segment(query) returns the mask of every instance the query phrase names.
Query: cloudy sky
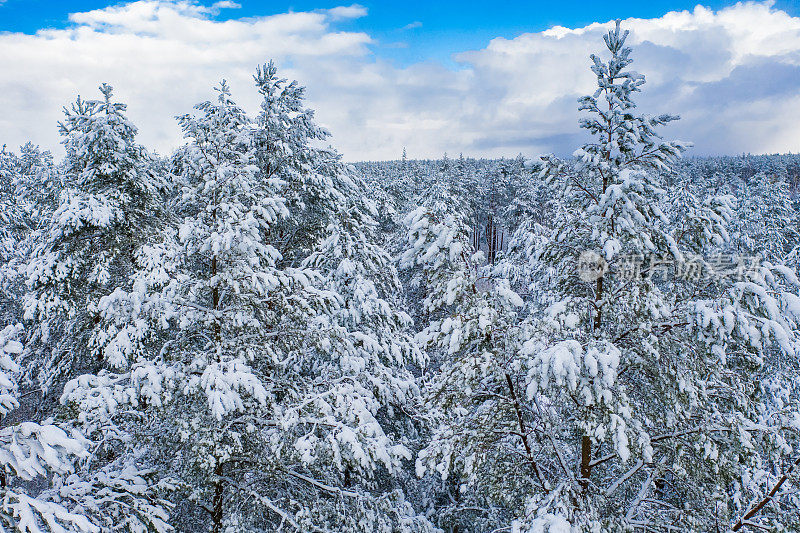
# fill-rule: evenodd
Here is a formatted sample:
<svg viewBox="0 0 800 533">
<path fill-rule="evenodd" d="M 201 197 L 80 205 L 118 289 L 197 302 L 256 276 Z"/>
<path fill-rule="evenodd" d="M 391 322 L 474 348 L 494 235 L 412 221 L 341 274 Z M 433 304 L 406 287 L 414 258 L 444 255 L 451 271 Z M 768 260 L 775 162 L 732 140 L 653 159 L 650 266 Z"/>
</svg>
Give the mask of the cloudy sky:
<svg viewBox="0 0 800 533">
<path fill-rule="evenodd" d="M 582 138 L 577 126 L 576 98 L 593 90 L 588 54 L 601 51 L 602 35 L 612 19 L 619 17 L 630 31 L 636 69 L 649 80 L 639 100 L 643 113 L 680 113 L 682 120 L 665 132 L 668 136 L 694 142 L 693 154 L 800 152 L 800 7 L 795 1 L 742 3 L 714 2 L 702 7 L 686 1 L 616 2 L 612 8 L 601 2 L 508 2 L 501 5 L 472 2 L 364 2 L 352 5 L 320 2 L 206 2 L 155 0 L 115 3 L 92 1 L 0 0 L 0 143 L 15 147 L 28 140 L 61 154 L 56 126 L 62 107 L 78 96 L 96 98 L 98 83 L 109 82 L 139 128 L 141 143 L 164 154 L 182 141 L 174 116 L 190 111 L 193 104 L 213 97 L 212 85 L 224 77 L 231 83 L 236 100 L 254 112 L 259 98 L 250 79 L 256 65 L 274 58 L 285 77 L 295 78 L 308 87 L 309 104 L 317 111 L 318 120 L 333 133 L 333 144 L 350 160 L 397 158 L 405 145 L 410 157 L 440 157 L 444 152 L 477 156 L 530 155 L 546 152 L 570 154 Z"/>
</svg>

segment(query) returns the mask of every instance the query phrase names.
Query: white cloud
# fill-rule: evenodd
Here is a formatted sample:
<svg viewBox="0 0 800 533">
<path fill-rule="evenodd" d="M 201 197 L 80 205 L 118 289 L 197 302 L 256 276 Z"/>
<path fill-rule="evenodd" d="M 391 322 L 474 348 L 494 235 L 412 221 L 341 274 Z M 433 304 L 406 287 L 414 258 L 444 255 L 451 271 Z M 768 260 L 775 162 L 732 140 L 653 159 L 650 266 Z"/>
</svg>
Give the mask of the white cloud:
<svg viewBox="0 0 800 533">
<path fill-rule="evenodd" d="M 588 54 L 599 51 L 608 22 L 572 29 L 558 27 L 509 39 L 495 38 L 483 49 L 456 54 L 461 68 L 453 70 L 429 61 L 401 68 L 374 56 L 369 47 L 374 41 L 367 33 L 338 30 L 335 21 L 366 16 L 366 9 L 358 5 L 315 11 L 216 21 L 209 10 L 191 1 L 146 0 L 72 15 L 70 29 L 40 31 L 34 35 L 0 33 L 0 107 L 0 144 L 18 145 L 29 139 L 51 149 L 58 145 L 56 126 L 61 107 L 78 95 L 95 98 L 100 81 L 114 84 L 118 98 L 129 104 L 129 115 L 139 127 L 141 141 L 163 153 L 181 142 L 174 116 L 190 111 L 192 105 L 212 96 L 211 85 L 227 77 L 239 102 L 254 111 L 258 100 L 250 77 L 256 65 L 274 57 L 285 77 L 295 78 L 308 87 L 309 102 L 317 111 L 318 120 L 334 132 L 333 142 L 349 160 L 397 157 L 405 145 L 411 157 L 439 156 L 444 152 L 493 156 L 552 151 L 569 154 L 580 140 L 575 99 L 593 89 Z M 744 3 L 715 12 L 701 7 L 652 19 L 628 19 L 622 24 L 630 30 L 636 69 L 648 75 L 640 107 L 645 113 L 676 112 L 684 118 L 666 134 L 695 142 L 697 153 L 800 151 L 800 20 L 776 9 L 769 3 Z M 216 2 L 218 10 L 233 2 Z"/>
<path fill-rule="evenodd" d="M 423 23 L 420 21 L 415 21 L 406 25 L 401 28 L 403 30 L 407 30 L 419 28 L 423 26 Z"/>
<path fill-rule="evenodd" d="M 212 5 L 212 9 L 237 9 L 241 8 L 241 5 L 237 3 L 230 0 L 223 0 L 216 2 Z"/>
<path fill-rule="evenodd" d="M 354 4 L 349 6 L 340 6 L 330 9 L 324 10 L 331 18 L 333 20 L 339 20 L 360 18 L 366 16 L 368 12 L 366 8 L 358 4 Z"/>
<path fill-rule="evenodd" d="M 187 2 L 141 1 L 72 15 L 72 27 L 61 30 L 42 30 L 33 35 L 14 33 L 0 34 L 0 70 L 7 74 L 0 78 L 0 104 L 5 110 L 0 116 L 0 142 L 15 146 L 29 138 L 49 148 L 58 147 L 56 124 L 62 107 L 80 94 L 85 98 L 96 97 L 99 83 L 105 81 L 114 86 L 118 97 L 129 105 L 129 114 L 140 129 L 140 138 L 148 145 L 163 152 L 180 142 L 179 130 L 173 117 L 191 110 L 192 105 L 211 96 L 210 86 L 227 77 L 242 102 L 255 109 L 257 96 L 253 90 L 251 75 L 256 65 L 273 58 L 280 64 L 295 63 L 305 65 L 328 61 L 345 62 L 366 56 L 371 38 L 364 33 L 333 31 L 330 26 L 332 15 L 324 12 L 303 12 L 221 22 L 211 19 L 199 5 Z M 284 72 L 302 79 L 302 72 L 289 72 Z"/>
<path fill-rule="evenodd" d="M 684 119 L 668 130 L 668 134 L 694 141 L 700 153 L 729 153 L 800 150 L 800 132 L 790 126 L 800 115 L 794 106 L 800 81 L 800 20 L 772 8 L 770 3 L 741 3 L 715 13 L 698 5 L 693 11 L 673 12 L 657 19 L 627 19 L 622 25 L 632 32 L 627 43 L 633 46 L 634 68 L 646 75 L 648 82 L 639 98 L 641 110 L 651 113 L 674 112 L 682 114 Z M 559 145 L 560 135 L 569 135 L 577 130 L 562 125 L 575 120 L 575 99 L 591 90 L 594 80 L 589 68 L 588 54 L 597 51 L 603 34 L 610 25 L 606 22 L 572 30 L 556 28 L 511 39 L 495 39 L 484 49 L 458 55 L 460 60 L 470 65 L 479 85 L 492 84 L 492 93 L 504 95 L 493 103 L 497 107 L 491 111 L 481 110 L 469 122 L 483 122 L 489 132 L 502 131 L 514 139 L 513 131 L 524 146 L 534 146 L 537 140 L 545 150 Z M 477 147 L 496 144 L 498 138 L 490 134 L 473 138 Z M 541 122 L 541 128 L 525 126 Z"/>
</svg>

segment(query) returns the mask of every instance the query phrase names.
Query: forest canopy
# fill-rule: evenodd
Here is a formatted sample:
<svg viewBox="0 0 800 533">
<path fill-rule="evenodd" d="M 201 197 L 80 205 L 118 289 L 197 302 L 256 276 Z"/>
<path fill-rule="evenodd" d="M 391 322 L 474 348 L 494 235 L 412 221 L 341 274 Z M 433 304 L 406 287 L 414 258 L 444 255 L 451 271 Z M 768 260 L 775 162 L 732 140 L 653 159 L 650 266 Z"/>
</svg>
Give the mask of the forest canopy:
<svg viewBox="0 0 800 533">
<path fill-rule="evenodd" d="M 435 532 L 800 531 L 800 500 L 796 491 L 800 450 L 800 155 L 691 157 L 691 143 L 662 138 L 661 130 L 679 116 L 641 113 L 635 103 L 646 77 L 631 69 L 633 54 L 618 21 L 588 61 L 597 89 L 577 102 L 578 125 L 589 139 L 568 158 L 531 154 L 495 160 L 446 155 L 438 160 L 399 160 L 345 164 L 305 103 L 304 86 L 281 77 L 273 61 L 257 67 L 252 80 L 261 105 L 254 115 L 239 106 L 224 79 L 191 112 L 177 118 L 186 142 L 169 156 L 157 156 L 138 143 L 136 127 L 108 84 L 101 84 L 96 99 L 75 99 L 58 125 L 66 155 L 59 162 L 32 142 L 0 153 L 0 530 L 27 532 L 264 531 Z"/>
</svg>

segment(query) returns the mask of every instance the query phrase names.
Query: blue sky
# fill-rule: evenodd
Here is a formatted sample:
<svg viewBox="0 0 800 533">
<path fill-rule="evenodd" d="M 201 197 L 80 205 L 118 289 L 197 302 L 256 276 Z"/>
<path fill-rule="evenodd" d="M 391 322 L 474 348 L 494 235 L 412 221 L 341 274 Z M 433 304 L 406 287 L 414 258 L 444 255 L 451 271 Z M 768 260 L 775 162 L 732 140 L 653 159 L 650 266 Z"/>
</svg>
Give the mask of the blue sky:
<svg viewBox="0 0 800 533">
<path fill-rule="evenodd" d="M 580 27 L 596 22 L 622 18 L 655 18 L 671 11 L 690 10 L 699 3 L 714 10 L 735 4 L 730 1 L 623 0 L 613 1 L 532 1 L 506 0 L 494 2 L 476 1 L 435 0 L 430 1 L 377 2 L 361 1 L 356 3 L 368 9 L 368 16 L 348 21 L 340 26 L 344 29 L 369 32 L 378 41 L 373 47 L 375 54 L 406 65 L 421 61 L 437 61 L 453 66 L 451 55 L 459 51 L 482 48 L 494 37 L 512 38 L 526 32 L 541 31 L 553 26 Z M 3 31 L 33 33 L 42 28 L 62 28 L 69 25 L 69 13 L 94 10 L 120 3 L 94 0 L 5 0 L 0 9 Z M 344 4 L 336 1 L 309 1 L 273 2 L 238 0 L 238 9 L 220 9 L 214 18 L 218 20 L 279 14 L 290 11 L 307 11 L 332 8 Z M 800 0 L 777 0 L 774 7 L 796 16 L 800 13 Z M 211 6 L 213 2 L 204 1 L 199 4 Z"/>
<path fill-rule="evenodd" d="M 800 152 L 800 0 L 755 1 L 746 3 L 673 1 L 559 2 L 343 2 L 321 1 L 263 2 L 220 0 L 131 0 L 112 3 L 89 0 L 0 0 L 0 108 L 0 145 L 17 146 L 29 140 L 60 154 L 57 126 L 62 107 L 78 96 L 93 98 L 101 81 L 111 83 L 139 129 L 142 143 L 164 154 L 182 142 L 174 118 L 211 95 L 210 86 L 227 77 L 240 104 L 254 112 L 259 102 L 250 77 L 256 65 L 273 58 L 283 73 L 307 86 L 309 105 L 315 109 L 319 121 L 333 133 L 333 144 L 350 160 L 395 158 L 407 147 L 410 157 L 440 157 L 443 152 L 492 157 L 551 152 L 568 155 L 581 143 L 576 98 L 593 91 L 588 56 L 603 51 L 602 35 L 616 17 L 630 30 L 635 68 L 649 79 L 639 100 L 643 113 L 680 113 L 682 120 L 668 127 L 664 135 L 694 142 L 693 154 Z"/>
</svg>

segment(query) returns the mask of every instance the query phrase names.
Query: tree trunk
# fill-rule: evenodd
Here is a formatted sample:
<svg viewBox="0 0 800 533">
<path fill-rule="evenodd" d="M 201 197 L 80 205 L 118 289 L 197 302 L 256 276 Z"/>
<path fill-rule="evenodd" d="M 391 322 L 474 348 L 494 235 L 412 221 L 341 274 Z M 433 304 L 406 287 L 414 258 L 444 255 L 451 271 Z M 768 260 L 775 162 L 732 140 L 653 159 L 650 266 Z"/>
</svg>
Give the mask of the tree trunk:
<svg viewBox="0 0 800 533">
<path fill-rule="evenodd" d="M 594 330 L 596 331 L 600 329 L 602 321 L 602 308 L 603 286 L 603 279 L 602 275 L 596 281 L 595 308 L 596 312 L 594 322 Z"/>
<path fill-rule="evenodd" d="M 212 533 L 222 533 L 223 529 L 223 503 L 224 489 L 223 482 L 220 478 L 222 474 L 222 465 L 219 461 L 215 467 L 214 472 L 216 479 L 214 483 L 214 494 L 212 506 Z"/>
<path fill-rule="evenodd" d="M 512 379 L 508 373 L 505 373 L 505 377 L 510 394 L 515 410 L 520 431 L 519 435 L 521 439 L 527 455 L 530 464 L 540 484 L 545 488 L 545 484 L 537 464 L 533 457 L 531 448 L 528 439 L 527 431 L 521 409 L 515 390 Z"/>
<path fill-rule="evenodd" d="M 219 289 L 215 282 L 214 288 L 212 290 L 212 309 L 216 312 L 218 308 L 219 304 Z M 214 330 L 215 340 L 219 342 L 221 335 L 221 330 L 218 318 L 215 315 Z M 215 254 L 212 258 L 211 267 L 211 275 L 213 279 L 217 274 L 217 257 Z"/>
<path fill-rule="evenodd" d="M 581 442 L 580 485 L 584 491 L 588 489 L 590 472 L 591 472 L 591 439 L 588 435 L 583 435 Z"/>
</svg>

